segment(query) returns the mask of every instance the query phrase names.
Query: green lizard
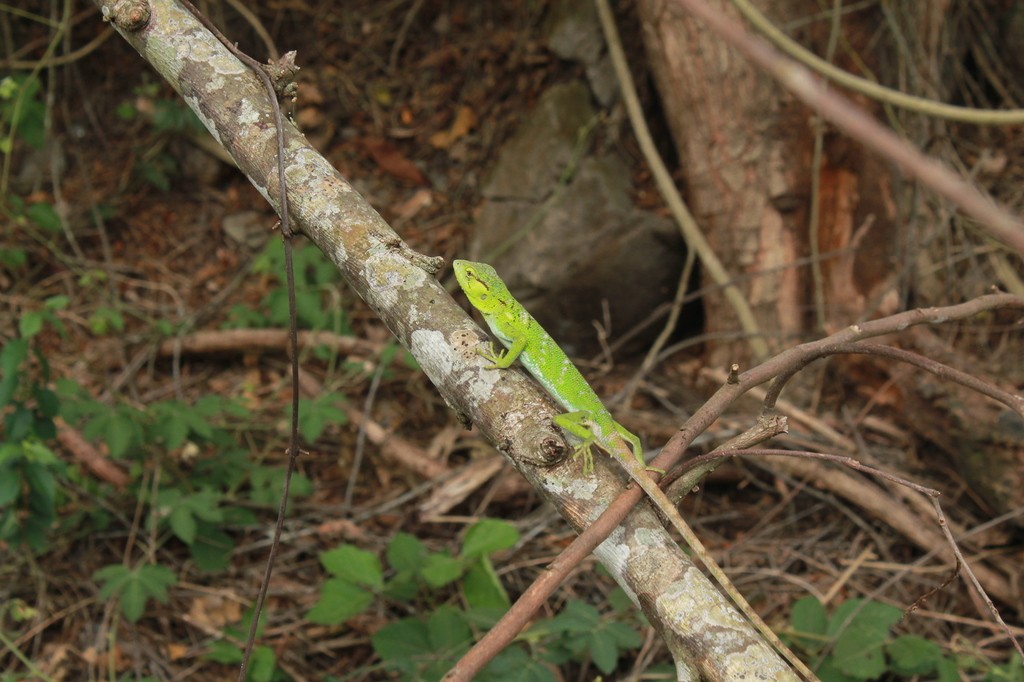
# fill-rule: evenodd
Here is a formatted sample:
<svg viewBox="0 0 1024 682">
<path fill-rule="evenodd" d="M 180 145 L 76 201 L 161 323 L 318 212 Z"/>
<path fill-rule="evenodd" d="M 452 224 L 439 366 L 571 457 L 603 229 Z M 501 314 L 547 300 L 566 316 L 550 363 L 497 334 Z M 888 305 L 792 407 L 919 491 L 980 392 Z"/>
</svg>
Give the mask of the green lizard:
<svg viewBox="0 0 1024 682">
<path fill-rule="evenodd" d="M 555 341 L 512 295 L 493 267 L 483 263 L 455 259 L 453 266 L 456 278 L 471 304 L 480 311 L 492 332 L 507 349 L 496 352 L 492 343 L 490 350 L 478 349 L 478 353 L 492 363 L 487 369 L 506 369 L 518 359 L 528 371 L 567 412 L 554 417 L 552 422 L 582 442 L 574 451 L 574 457 L 582 457 L 584 472 L 589 473 L 593 465 L 592 447 L 596 445 L 609 454 L 616 456 L 628 473 L 680 533 L 688 545 L 741 610 L 767 639 L 797 668 L 814 680 L 813 674 L 789 651 L 742 597 L 655 481 L 647 471 L 657 471 L 646 466 L 639 438 L 616 421 L 573 363 Z"/>
<path fill-rule="evenodd" d="M 492 344 L 490 351 L 479 349 L 480 354 L 493 363 L 488 369 L 507 369 L 518 359 L 529 372 L 567 412 L 552 418 L 555 424 L 582 442 L 574 451 L 574 457 L 582 456 L 584 473 L 589 473 L 593 466 L 592 446 L 596 445 L 610 454 L 619 455 L 631 476 L 660 507 L 675 508 L 648 474 L 639 438 L 616 421 L 576 367 L 554 340 L 511 294 L 492 266 L 457 259 L 453 264 L 457 280 L 473 306 L 479 310 L 493 333 L 508 349 L 496 352 Z"/>
</svg>

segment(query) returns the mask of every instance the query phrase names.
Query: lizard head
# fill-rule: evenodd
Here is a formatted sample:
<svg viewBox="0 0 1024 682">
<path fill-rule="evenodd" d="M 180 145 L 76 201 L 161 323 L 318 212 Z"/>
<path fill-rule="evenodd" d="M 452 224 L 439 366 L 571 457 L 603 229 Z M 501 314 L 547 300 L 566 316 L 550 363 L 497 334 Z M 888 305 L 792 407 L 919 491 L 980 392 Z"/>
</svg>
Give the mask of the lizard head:
<svg viewBox="0 0 1024 682">
<path fill-rule="evenodd" d="M 506 287 L 492 266 L 483 263 L 479 263 L 463 260 L 455 260 L 452 265 L 458 282 L 471 304 L 483 313 L 495 313 L 504 309 L 509 294 Z"/>
</svg>

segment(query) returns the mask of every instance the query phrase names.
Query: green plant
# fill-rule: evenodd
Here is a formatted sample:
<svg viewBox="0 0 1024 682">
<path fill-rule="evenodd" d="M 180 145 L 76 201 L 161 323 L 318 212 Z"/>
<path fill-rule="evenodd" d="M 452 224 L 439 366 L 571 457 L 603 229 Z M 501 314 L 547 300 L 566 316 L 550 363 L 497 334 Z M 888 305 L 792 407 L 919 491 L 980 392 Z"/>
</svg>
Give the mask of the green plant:
<svg viewBox="0 0 1024 682">
<path fill-rule="evenodd" d="M 983 671 L 985 680 L 1024 680 L 1024 669 L 1016 659 L 1003 666 L 964 655 L 948 656 L 938 644 L 915 635 L 893 635 L 892 628 L 903 617 L 900 609 L 873 601 L 852 599 L 840 604 L 830 616 L 819 601 L 812 597 L 805 597 L 794 604 L 791 615 L 791 628 L 785 637 L 788 644 L 809 657 L 822 682 L 852 682 L 882 678 L 930 679 L 945 682 L 958 682 L 963 671 Z"/>
<path fill-rule="evenodd" d="M 468 650 L 473 641 L 473 625 L 494 625 L 491 621 L 484 623 L 450 606 L 442 605 L 425 618 L 404 618 L 379 630 L 371 639 L 374 650 L 381 659 L 385 669 L 401 675 L 401 679 L 439 680 L 457 659 Z M 474 678 L 486 682 L 525 681 L 552 682 L 556 679 L 552 671 L 542 663 L 531 658 L 521 646 L 516 645 L 505 649 Z"/>
<path fill-rule="evenodd" d="M 103 599 L 119 598 L 122 612 L 130 622 L 137 622 L 143 613 L 147 601 L 152 598 L 162 603 L 168 603 L 167 587 L 177 584 L 177 579 L 173 572 L 161 565 L 142 565 L 135 568 L 129 568 L 119 564 L 104 567 L 94 572 L 93 579 L 103 584 L 98 595 Z"/>
<path fill-rule="evenodd" d="M 381 563 L 376 555 L 351 545 L 343 545 L 320 555 L 321 564 L 333 577 L 325 583 L 320 598 L 307 617 L 311 622 L 328 625 L 343 623 L 369 606 L 378 596 L 402 602 L 409 602 L 462 579 L 462 592 L 470 607 L 506 609 L 510 602 L 496 576 L 489 558 L 490 554 L 512 546 L 518 540 L 518 532 L 509 524 L 494 520 L 483 520 L 468 529 L 460 555 L 454 556 L 447 551 L 431 552 L 417 539 L 405 533 L 397 533 L 389 545 L 386 554 L 392 573 L 387 579 Z"/>
<path fill-rule="evenodd" d="M 73 496 L 63 483 L 68 478 L 102 496 L 94 481 L 79 476 L 56 456 L 48 444 L 56 437 L 55 417 L 60 416 L 89 439 L 105 444 L 110 457 L 131 462 L 133 477 L 141 471 L 141 463 L 156 454 L 181 453 L 195 468 L 180 470 L 177 457 L 160 457 L 167 473 L 150 507 L 150 522 L 187 544 L 197 565 L 207 571 L 223 570 L 234 544 L 224 527 L 256 524 L 253 512 L 230 503 L 248 482 L 248 497 L 259 504 L 276 505 L 284 477 L 284 467 L 266 467 L 252 462 L 249 452 L 240 448 L 232 422 L 241 421 L 244 429 L 251 412 L 239 402 L 211 394 L 190 404 L 175 400 L 158 401 L 141 410 L 125 404 L 108 405 L 97 401 L 73 381 L 61 379 L 51 384 L 49 364 L 34 342 L 48 327 L 63 337 L 66 331 L 57 313 L 68 305 L 67 297 L 52 297 L 35 309 L 26 311 L 17 322 L 20 335 L 0 348 L 0 416 L 4 422 L 0 438 L 0 539 L 42 550 L 57 518 L 56 507 Z M 90 521 L 93 527 L 106 524 L 107 515 L 100 504 L 92 511 L 77 508 L 62 516 L 61 527 L 68 528 Z M 293 480 L 293 498 L 309 494 L 313 486 L 306 477 L 297 474 Z M 335 417 L 332 403 L 325 403 L 310 413 L 322 420 Z"/>
<path fill-rule="evenodd" d="M 351 335 L 352 331 L 336 291 L 341 279 L 337 269 L 323 254 L 320 250 L 306 244 L 292 250 L 296 285 L 296 309 L 299 326 L 306 329 L 331 330 L 340 334 Z M 287 291 L 284 286 L 273 286 L 255 309 L 239 305 L 231 307 L 225 328 L 242 328 L 260 326 L 287 327 L 289 317 Z M 261 252 L 254 259 L 253 272 L 265 276 L 280 285 L 284 269 L 283 246 L 279 238 L 268 241 Z"/>
<path fill-rule="evenodd" d="M 283 484 L 284 467 L 267 467 L 251 461 L 253 455 L 239 447 L 231 425 L 232 420 L 250 418 L 250 411 L 239 402 L 219 396 L 204 396 L 191 405 L 176 400 L 158 401 L 141 410 L 124 405 L 109 406 L 98 403 L 66 383 L 57 382 L 64 392 L 67 420 L 84 423 L 83 436 L 103 441 L 112 457 L 139 460 L 153 453 L 178 453 L 196 459 L 193 469 L 170 469 L 150 505 L 150 523 L 161 530 L 165 529 L 187 546 L 198 568 L 211 572 L 226 569 L 235 542 L 223 528 L 253 525 L 258 521 L 251 510 L 230 504 L 245 483 L 249 484 L 248 499 L 271 508 L 277 504 Z M 312 493 L 312 485 L 306 476 L 295 474 L 292 481 L 291 498 L 300 498 Z M 169 466 L 175 460 L 162 458 Z"/>
<path fill-rule="evenodd" d="M 37 552 L 45 547 L 47 533 L 56 518 L 56 509 L 62 497 L 57 481 L 65 475 L 66 467 L 44 443 L 56 436 L 55 417 L 60 413 L 60 402 L 57 395 L 47 387 L 50 371 L 46 358 L 32 345 L 32 339 L 49 323 L 61 334 L 65 330 L 54 312 L 66 306 L 67 298 L 55 297 L 47 300 L 39 310 L 26 312 L 19 321 L 20 338 L 9 341 L 0 351 L 0 412 L 3 416 L 3 432 L 0 436 L 0 539 L 28 546 Z"/>
<path fill-rule="evenodd" d="M 635 628 L 626 623 L 605 617 L 594 606 L 578 600 L 570 600 L 559 614 L 550 619 L 540 622 L 529 631 L 528 637 L 546 640 L 544 659 L 558 664 L 572 660 L 582 660 L 589 658 L 603 674 L 612 674 L 624 649 L 632 649 L 640 646 L 642 638 Z"/>
<path fill-rule="evenodd" d="M 246 679 L 252 682 L 282 682 L 290 679 L 277 665 L 276 654 L 272 648 L 258 645 L 253 648 L 249 661 Z M 212 643 L 209 650 L 203 657 L 209 660 L 227 665 L 236 666 L 242 662 L 243 652 L 241 648 L 226 640 L 219 640 Z M 225 634 L 236 641 L 245 641 L 252 620 L 253 612 L 249 610 L 237 627 L 225 627 Z M 257 627 L 256 639 L 259 640 L 264 628 L 262 617 Z"/>
<path fill-rule="evenodd" d="M 378 600 L 407 604 L 428 616 L 399 619 L 376 632 L 371 642 L 385 669 L 406 679 L 437 680 L 472 645 L 476 631 L 491 628 L 508 608 L 510 601 L 491 563 L 491 554 L 512 547 L 520 538 L 515 528 L 503 521 L 484 520 L 468 528 L 460 552 L 430 551 L 421 541 L 405 533 L 396 534 L 386 549 L 384 562 L 375 554 L 347 544 L 321 554 L 321 563 L 331 576 L 322 587 L 320 599 L 306 617 L 311 623 L 336 626 L 363 612 Z M 528 680 L 547 681 L 555 679 L 551 666 L 569 661 L 591 660 L 598 669 L 607 674 L 613 672 L 623 649 L 639 646 L 641 639 L 634 628 L 581 602 L 571 601 L 560 616 L 536 623 L 520 642 L 504 651 L 476 678 L 485 681 Z M 460 611 L 445 603 L 455 588 L 466 608 Z M 618 599 L 623 612 L 633 613 L 627 599 Z"/>
<path fill-rule="evenodd" d="M 0 80 L 0 153 L 7 155 L 12 151 L 14 134 L 18 135 L 28 144 L 36 149 L 41 149 L 45 141 L 44 119 L 46 110 L 41 91 L 41 82 L 34 76 L 21 74 L 6 76 Z"/>
<path fill-rule="evenodd" d="M 152 82 L 147 82 L 134 88 L 134 98 L 118 105 L 116 113 L 123 121 L 133 121 L 144 118 L 148 121 L 155 136 L 161 138 L 206 133 L 202 123 L 190 108 L 178 97 L 160 97 L 162 85 Z M 143 179 L 164 193 L 170 189 L 171 181 L 179 172 L 178 164 L 174 157 L 164 151 L 164 143 L 159 140 L 142 154 L 136 168 Z"/>
<path fill-rule="evenodd" d="M 324 392 L 312 399 L 301 401 L 299 416 L 299 431 L 303 438 L 310 443 L 316 442 L 329 422 L 340 425 L 347 423 L 347 414 L 337 406 L 345 401 L 345 396 L 339 393 Z"/>
<path fill-rule="evenodd" d="M 115 332 L 123 332 L 125 324 L 124 318 L 117 309 L 106 306 L 100 306 L 89 316 L 88 321 L 90 329 L 96 336 L 103 336 Z"/>
</svg>

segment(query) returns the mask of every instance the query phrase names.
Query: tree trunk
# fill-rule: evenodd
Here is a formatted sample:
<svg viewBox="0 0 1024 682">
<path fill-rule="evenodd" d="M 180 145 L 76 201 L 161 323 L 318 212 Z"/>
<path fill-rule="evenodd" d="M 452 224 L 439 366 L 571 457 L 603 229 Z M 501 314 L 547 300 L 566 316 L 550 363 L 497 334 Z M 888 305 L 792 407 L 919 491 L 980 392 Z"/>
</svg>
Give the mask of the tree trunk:
<svg viewBox="0 0 1024 682">
<path fill-rule="evenodd" d="M 646 48 L 677 150 L 690 206 L 709 241 L 750 302 L 759 325 L 773 349 L 780 350 L 812 332 L 833 330 L 857 319 L 891 290 L 890 262 L 895 214 L 890 175 L 884 164 L 844 138 L 824 133 L 819 168 L 817 248 L 810 233 L 815 132 L 814 114 L 670 0 L 641 0 L 639 6 Z M 809 0 L 762 0 L 758 3 L 774 24 L 820 13 L 820 4 Z M 736 317 L 718 288 L 704 297 L 708 334 L 736 331 Z M 714 342 L 708 348 L 711 365 L 718 366 L 746 358 L 743 341 Z M 818 53 L 828 40 L 828 20 L 808 24 L 793 38 Z M 742 22 L 731 2 L 714 0 L 713 5 Z M 839 30 L 854 43 L 861 33 L 844 23 Z M 820 285 L 815 285 L 814 261 L 820 262 Z"/>
</svg>

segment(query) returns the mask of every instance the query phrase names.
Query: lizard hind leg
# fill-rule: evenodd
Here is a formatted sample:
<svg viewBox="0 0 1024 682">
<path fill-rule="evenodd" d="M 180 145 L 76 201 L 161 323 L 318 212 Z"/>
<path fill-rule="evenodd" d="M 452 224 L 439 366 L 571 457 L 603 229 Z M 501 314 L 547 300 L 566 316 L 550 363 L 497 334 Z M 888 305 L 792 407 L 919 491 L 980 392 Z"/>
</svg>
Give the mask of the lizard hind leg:
<svg viewBox="0 0 1024 682">
<path fill-rule="evenodd" d="M 634 434 L 617 422 L 615 422 L 615 431 L 628 443 L 633 454 L 640 464 L 644 466 L 645 470 L 661 474 L 666 474 L 665 470 L 656 467 L 648 466 L 644 457 L 642 446 L 639 437 Z"/>
<path fill-rule="evenodd" d="M 583 442 L 572 450 L 574 460 L 582 456 L 583 462 L 583 473 L 590 473 L 593 469 L 593 456 L 592 447 L 599 439 L 589 426 L 591 418 L 590 413 L 581 411 L 556 415 L 552 420 L 554 424 Z"/>
</svg>

